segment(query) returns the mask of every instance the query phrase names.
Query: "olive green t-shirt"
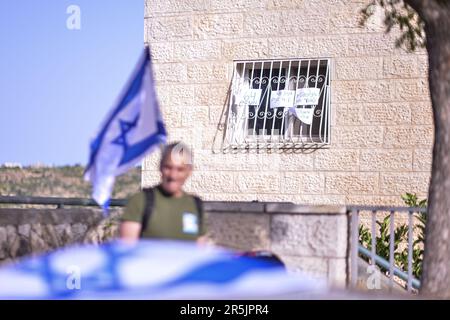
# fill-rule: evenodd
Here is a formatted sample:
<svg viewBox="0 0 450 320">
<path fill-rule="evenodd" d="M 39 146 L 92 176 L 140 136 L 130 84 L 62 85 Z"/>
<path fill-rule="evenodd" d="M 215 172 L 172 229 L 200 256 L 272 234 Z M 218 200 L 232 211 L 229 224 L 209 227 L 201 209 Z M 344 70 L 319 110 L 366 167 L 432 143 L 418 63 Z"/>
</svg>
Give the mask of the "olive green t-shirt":
<svg viewBox="0 0 450 320">
<path fill-rule="evenodd" d="M 147 238 L 162 238 L 184 240 L 196 240 L 199 236 L 204 234 L 204 227 L 203 219 L 200 219 L 194 197 L 186 193 L 182 196 L 177 198 L 163 193 L 158 187 L 154 187 L 154 200 L 153 209 L 147 224 L 146 230 L 143 230 L 142 237 Z M 130 198 L 124 212 L 122 219 L 124 221 L 133 221 L 142 223 L 143 216 L 146 205 L 146 197 L 145 192 L 141 191 Z"/>
</svg>

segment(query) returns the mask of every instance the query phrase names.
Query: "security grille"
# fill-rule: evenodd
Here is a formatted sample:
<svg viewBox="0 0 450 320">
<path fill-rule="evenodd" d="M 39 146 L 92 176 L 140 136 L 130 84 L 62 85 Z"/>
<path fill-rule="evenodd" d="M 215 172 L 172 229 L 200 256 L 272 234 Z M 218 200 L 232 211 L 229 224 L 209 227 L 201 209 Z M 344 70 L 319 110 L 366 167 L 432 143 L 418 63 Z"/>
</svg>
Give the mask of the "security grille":
<svg viewBox="0 0 450 320">
<path fill-rule="evenodd" d="M 224 148 L 301 148 L 322 147 L 329 144 L 330 122 L 330 84 L 329 59 L 299 59 L 295 60 L 279 60 L 235 61 L 234 66 L 234 73 L 227 121 Z"/>
</svg>

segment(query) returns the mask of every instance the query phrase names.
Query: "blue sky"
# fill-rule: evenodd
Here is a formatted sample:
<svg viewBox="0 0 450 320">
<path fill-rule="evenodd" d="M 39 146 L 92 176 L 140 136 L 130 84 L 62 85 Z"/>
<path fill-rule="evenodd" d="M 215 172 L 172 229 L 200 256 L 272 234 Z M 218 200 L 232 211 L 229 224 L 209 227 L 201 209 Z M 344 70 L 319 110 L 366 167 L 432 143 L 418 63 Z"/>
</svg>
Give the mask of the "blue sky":
<svg viewBox="0 0 450 320">
<path fill-rule="evenodd" d="M 143 45 L 143 28 L 144 0 L 0 0 L 0 164 L 7 162 L 17 162 L 28 165 L 40 162 L 49 165 L 87 164 L 89 144 L 107 113 L 117 98 L 139 58 Z M 77 30 L 69 30 L 65 24 L 72 14 L 66 12 L 69 5 L 77 5 L 80 9 L 81 28 Z"/>
</svg>

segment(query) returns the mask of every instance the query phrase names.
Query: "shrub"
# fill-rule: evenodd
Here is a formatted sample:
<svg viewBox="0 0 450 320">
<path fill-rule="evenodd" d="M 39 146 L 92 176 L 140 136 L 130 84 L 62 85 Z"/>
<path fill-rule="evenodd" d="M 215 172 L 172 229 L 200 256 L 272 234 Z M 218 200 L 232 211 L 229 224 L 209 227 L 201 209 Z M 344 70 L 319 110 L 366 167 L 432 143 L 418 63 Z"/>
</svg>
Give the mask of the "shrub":
<svg viewBox="0 0 450 320">
<path fill-rule="evenodd" d="M 417 238 L 413 238 L 412 257 L 412 272 L 413 276 L 420 279 L 422 272 L 422 268 L 426 215 L 425 213 L 415 213 L 414 216 L 417 219 L 414 219 L 415 224 L 413 228 L 417 231 Z M 408 247 L 401 249 L 400 245 L 408 241 L 408 226 L 405 224 L 401 224 L 394 229 L 394 262 L 396 266 L 404 270 L 408 271 Z M 390 249 L 389 245 L 390 235 L 390 214 L 381 221 L 375 221 L 378 226 L 379 234 L 376 238 L 376 254 L 389 261 L 389 255 Z M 407 206 L 412 207 L 427 208 L 427 199 L 419 200 L 416 194 L 407 193 L 401 197 Z M 359 240 L 362 245 L 371 251 L 372 245 L 372 236 L 369 229 L 361 225 L 359 228 Z M 369 258 L 361 256 L 364 260 L 369 261 Z M 380 268 L 384 272 L 388 272 L 384 268 Z"/>
</svg>

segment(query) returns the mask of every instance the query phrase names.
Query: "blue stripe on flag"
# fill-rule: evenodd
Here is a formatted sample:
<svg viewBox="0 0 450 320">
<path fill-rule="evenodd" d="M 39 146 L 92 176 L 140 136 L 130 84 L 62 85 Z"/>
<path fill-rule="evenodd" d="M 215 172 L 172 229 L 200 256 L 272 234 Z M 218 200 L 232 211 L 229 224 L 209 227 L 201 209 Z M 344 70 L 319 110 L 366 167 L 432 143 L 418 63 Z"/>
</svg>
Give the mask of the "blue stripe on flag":
<svg viewBox="0 0 450 320">
<path fill-rule="evenodd" d="M 279 265 L 267 261 L 263 261 L 244 257 L 243 257 L 233 259 L 233 258 L 220 261 L 215 261 L 197 267 L 192 270 L 188 271 L 183 275 L 181 277 L 163 285 L 164 289 L 183 285 L 191 283 L 218 284 L 222 284 L 231 283 L 247 273 L 258 271 L 283 270 Z"/>
<path fill-rule="evenodd" d="M 158 121 L 158 131 L 154 134 L 150 136 L 142 141 L 128 148 L 124 153 L 119 165 L 122 165 L 130 161 L 131 161 L 139 156 L 152 145 L 165 142 L 164 136 L 166 135 L 166 131 L 163 124 Z"/>
</svg>

